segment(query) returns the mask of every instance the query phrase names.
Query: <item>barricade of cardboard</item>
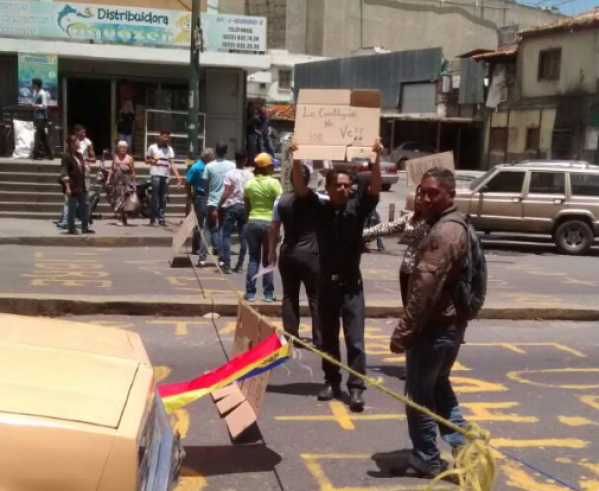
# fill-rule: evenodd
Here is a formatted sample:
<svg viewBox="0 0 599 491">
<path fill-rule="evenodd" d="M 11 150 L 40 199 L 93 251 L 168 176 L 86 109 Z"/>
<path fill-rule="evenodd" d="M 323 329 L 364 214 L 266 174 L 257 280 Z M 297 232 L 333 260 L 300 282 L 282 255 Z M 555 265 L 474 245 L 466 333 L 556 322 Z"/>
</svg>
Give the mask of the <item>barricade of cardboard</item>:
<svg viewBox="0 0 599 491">
<path fill-rule="evenodd" d="M 187 266 L 190 261 L 188 257 L 180 255 L 181 250 L 192 233 L 197 224 L 196 214 L 192 210 L 182 223 L 173 237 L 172 244 L 172 257 L 170 261 L 170 267 L 178 267 Z"/>
<path fill-rule="evenodd" d="M 455 167 L 454 163 L 453 152 L 445 152 L 443 153 L 433 154 L 428 156 L 416 159 L 411 159 L 406 162 L 406 169 L 408 177 L 408 183 L 414 185 L 419 185 L 424 174 L 429 169 L 437 167 L 441 167 L 455 172 Z"/>
<path fill-rule="evenodd" d="M 294 159 L 315 160 L 350 161 L 354 158 L 366 158 L 374 161 L 376 156 L 372 151 L 372 145 L 379 136 L 381 111 L 380 106 L 380 92 L 376 90 L 330 90 L 304 89 L 299 92 L 296 110 L 294 136 L 300 148 L 294 155 Z"/>
<path fill-rule="evenodd" d="M 219 413 L 224 419 L 229 431 L 232 440 L 234 441 L 238 439 L 257 422 L 257 418 L 261 410 L 268 382 L 269 371 L 213 392 L 212 397 Z M 234 358 L 251 349 L 274 333 L 274 328 L 263 318 L 254 311 L 240 303 L 238 308 L 237 323 L 234 344 L 230 357 Z"/>
</svg>

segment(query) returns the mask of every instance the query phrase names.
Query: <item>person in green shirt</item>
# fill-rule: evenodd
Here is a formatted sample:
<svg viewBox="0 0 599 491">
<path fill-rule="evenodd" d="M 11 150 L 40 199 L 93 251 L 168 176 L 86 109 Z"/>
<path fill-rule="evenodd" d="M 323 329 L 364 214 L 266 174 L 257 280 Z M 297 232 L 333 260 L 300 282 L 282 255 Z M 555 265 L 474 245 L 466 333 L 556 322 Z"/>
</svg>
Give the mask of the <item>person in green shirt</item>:
<svg viewBox="0 0 599 491">
<path fill-rule="evenodd" d="M 256 277 L 261 262 L 264 269 L 269 266 L 269 229 L 273 216 L 273 208 L 276 198 L 282 194 L 282 188 L 280 182 L 272 177 L 274 170 L 273 159 L 268 153 L 261 153 L 254 159 L 255 167 L 255 177 L 246 183 L 244 187 L 244 195 L 245 209 L 248 219 L 247 231 L 246 233 L 249 252 L 249 262 L 246 281 L 246 293 L 244 297 L 247 301 L 255 301 L 256 289 Z M 274 293 L 274 275 L 272 271 L 263 275 L 263 283 L 264 301 L 271 302 L 276 300 Z"/>
</svg>

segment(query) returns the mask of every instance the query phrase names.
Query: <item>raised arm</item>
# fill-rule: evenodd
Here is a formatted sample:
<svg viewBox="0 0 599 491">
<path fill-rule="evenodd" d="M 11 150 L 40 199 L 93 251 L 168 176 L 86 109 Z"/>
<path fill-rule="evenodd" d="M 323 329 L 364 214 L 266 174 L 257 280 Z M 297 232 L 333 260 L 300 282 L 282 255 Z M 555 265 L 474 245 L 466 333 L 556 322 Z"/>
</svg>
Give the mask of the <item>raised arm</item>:
<svg viewBox="0 0 599 491">
<path fill-rule="evenodd" d="M 411 215 L 404 215 L 398 219 L 388 223 L 382 223 L 372 227 L 364 229 L 363 234 L 363 238 L 364 242 L 370 241 L 376 237 L 382 235 L 386 236 L 399 235 L 404 233 L 409 223 Z"/>
<path fill-rule="evenodd" d="M 377 139 L 373 145 L 372 150 L 376 155 L 375 161 L 372 169 L 370 185 L 369 184 L 368 193 L 372 196 L 377 196 L 380 194 L 382 187 L 382 178 L 380 164 L 380 156 L 384 149 L 380 139 Z"/>
<path fill-rule="evenodd" d="M 301 161 L 295 159 L 293 160 L 292 175 L 292 179 L 294 190 L 301 198 L 308 195 L 310 191 L 309 187 L 306 184 L 303 177 L 303 173 Z M 299 149 L 299 145 L 297 143 L 295 139 L 292 139 L 289 148 L 289 152 L 294 153 Z"/>
</svg>

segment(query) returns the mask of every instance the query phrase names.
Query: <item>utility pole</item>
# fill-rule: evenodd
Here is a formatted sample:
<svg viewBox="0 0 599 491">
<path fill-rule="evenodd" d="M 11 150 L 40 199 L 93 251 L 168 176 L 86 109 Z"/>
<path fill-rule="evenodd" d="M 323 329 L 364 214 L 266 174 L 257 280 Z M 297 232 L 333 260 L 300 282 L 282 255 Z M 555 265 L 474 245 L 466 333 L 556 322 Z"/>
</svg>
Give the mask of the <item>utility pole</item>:
<svg viewBox="0 0 599 491">
<path fill-rule="evenodd" d="M 202 50 L 203 40 L 200 17 L 200 0 L 192 0 L 192 5 L 191 22 L 192 26 L 191 33 L 190 58 L 189 91 L 189 115 L 188 126 L 189 148 L 189 155 L 190 159 L 194 160 L 199 156 L 198 141 L 199 94 L 200 72 L 200 54 Z"/>
</svg>

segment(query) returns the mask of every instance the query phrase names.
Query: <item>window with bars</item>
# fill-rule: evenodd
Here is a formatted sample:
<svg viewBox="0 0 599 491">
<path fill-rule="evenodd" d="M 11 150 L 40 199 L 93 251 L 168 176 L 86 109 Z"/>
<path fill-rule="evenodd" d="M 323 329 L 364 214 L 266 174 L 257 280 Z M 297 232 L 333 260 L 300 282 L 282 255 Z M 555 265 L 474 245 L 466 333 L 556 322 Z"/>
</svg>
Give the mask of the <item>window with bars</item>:
<svg viewBox="0 0 599 491">
<path fill-rule="evenodd" d="M 554 48 L 540 51 L 538 63 L 538 81 L 555 81 L 560 79 L 561 59 L 562 52 L 561 48 Z"/>
</svg>

